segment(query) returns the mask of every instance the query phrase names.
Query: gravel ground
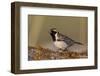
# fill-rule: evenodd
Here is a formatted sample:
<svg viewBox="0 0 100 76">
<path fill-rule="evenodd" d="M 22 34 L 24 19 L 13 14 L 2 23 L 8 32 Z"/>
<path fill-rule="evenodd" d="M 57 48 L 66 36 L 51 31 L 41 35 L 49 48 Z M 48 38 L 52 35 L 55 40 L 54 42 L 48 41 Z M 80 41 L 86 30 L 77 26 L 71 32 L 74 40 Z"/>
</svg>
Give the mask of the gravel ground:
<svg viewBox="0 0 100 76">
<path fill-rule="evenodd" d="M 80 46 L 76 45 L 78 46 L 74 45 L 72 46 L 74 47 L 69 48 L 69 50 L 68 51 L 64 51 L 60 50 L 61 51 L 56 51 L 46 48 L 45 48 L 41 46 L 33 47 L 29 47 L 28 52 L 28 60 L 48 60 L 61 59 L 73 59 L 86 58 L 88 57 L 87 54 L 86 46 L 82 46 L 78 45 Z"/>
</svg>

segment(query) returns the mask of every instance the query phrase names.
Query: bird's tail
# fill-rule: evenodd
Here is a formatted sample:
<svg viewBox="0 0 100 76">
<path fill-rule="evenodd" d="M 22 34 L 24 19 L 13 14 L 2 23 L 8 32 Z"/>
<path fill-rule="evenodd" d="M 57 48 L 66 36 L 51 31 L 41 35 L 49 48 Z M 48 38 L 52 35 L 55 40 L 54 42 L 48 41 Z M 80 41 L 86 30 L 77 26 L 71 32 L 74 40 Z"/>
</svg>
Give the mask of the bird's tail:
<svg viewBox="0 0 100 76">
<path fill-rule="evenodd" d="M 77 44 L 83 45 L 83 44 L 79 42 L 74 42 Z"/>
</svg>

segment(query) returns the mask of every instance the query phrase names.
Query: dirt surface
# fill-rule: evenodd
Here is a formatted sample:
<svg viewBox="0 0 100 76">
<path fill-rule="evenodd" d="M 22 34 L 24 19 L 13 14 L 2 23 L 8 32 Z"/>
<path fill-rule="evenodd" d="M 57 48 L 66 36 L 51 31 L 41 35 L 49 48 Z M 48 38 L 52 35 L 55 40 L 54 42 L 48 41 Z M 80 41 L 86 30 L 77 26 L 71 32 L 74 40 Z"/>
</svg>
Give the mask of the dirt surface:
<svg viewBox="0 0 100 76">
<path fill-rule="evenodd" d="M 83 58 L 87 58 L 87 52 L 81 52 L 81 53 L 69 51 L 53 51 L 47 48 L 43 48 L 42 46 L 38 46 L 36 47 L 29 47 L 28 52 L 28 60 L 48 60 L 61 59 L 76 59 Z"/>
</svg>

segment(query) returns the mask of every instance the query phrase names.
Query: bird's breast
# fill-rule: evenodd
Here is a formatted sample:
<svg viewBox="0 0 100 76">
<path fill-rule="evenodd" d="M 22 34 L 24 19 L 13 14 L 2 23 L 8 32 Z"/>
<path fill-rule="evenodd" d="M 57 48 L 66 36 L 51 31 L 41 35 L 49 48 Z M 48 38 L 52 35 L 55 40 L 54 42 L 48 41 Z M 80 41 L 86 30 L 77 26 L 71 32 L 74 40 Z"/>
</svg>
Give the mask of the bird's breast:
<svg viewBox="0 0 100 76">
<path fill-rule="evenodd" d="M 57 48 L 64 49 L 68 46 L 64 41 L 55 41 L 54 43 Z"/>
</svg>

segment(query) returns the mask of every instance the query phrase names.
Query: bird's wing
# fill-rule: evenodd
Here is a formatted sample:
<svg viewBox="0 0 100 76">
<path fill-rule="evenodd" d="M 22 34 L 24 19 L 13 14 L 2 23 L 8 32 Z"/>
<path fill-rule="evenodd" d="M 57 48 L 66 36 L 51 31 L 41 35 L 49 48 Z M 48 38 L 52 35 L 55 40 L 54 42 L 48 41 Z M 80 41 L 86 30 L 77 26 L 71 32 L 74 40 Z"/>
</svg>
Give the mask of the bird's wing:
<svg viewBox="0 0 100 76">
<path fill-rule="evenodd" d="M 64 35 L 60 33 L 59 34 L 58 32 L 59 40 L 64 41 L 70 46 L 74 44 L 74 43 L 78 44 L 83 45 L 82 43 L 78 42 L 76 42 L 76 41 L 72 39 L 67 36 Z"/>
<path fill-rule="evenodd" d="M 66 42 L 69 46 L 73 44 L 75 41 L 70 38 L 69 37 L 64 35 L 60 33 L 58 35 L 60 40 L 62 40 Z"/>
</svg>

